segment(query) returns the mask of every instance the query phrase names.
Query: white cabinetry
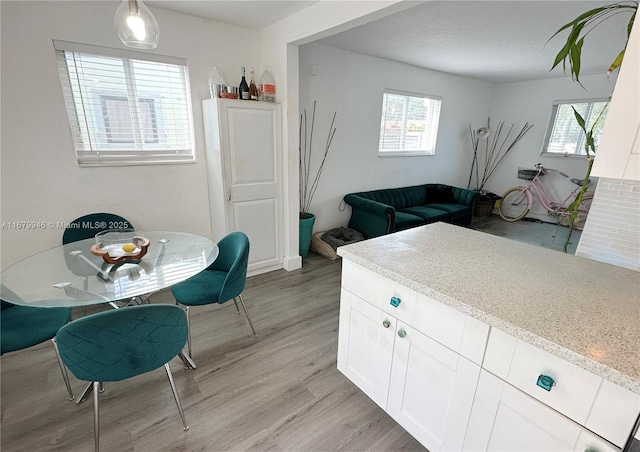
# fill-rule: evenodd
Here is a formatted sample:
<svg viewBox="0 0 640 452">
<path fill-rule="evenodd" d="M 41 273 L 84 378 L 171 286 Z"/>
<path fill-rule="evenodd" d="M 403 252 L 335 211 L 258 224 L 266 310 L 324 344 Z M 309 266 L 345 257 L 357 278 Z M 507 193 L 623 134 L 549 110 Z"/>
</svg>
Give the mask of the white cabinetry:
<svg viewBox="0 0 640 452">
<path fill-rule="evenodd" d="M 522 392 L 483 369 L 480 376 L 476 397 L 464 444 L 463 451 L 572 451 L 611 452 L 620 450 L 549 407 Z"/>
<path fill-rule="evenodd" d="M 629 436 L 640 411 L 640 395 L 618 386 L 586 370 L 488 325 L 351 261 L 343 259 L 343 267 L 337 367 L 354 383 L 431 452 L 443 450 L 488 451 L 564 451 L 619 452 Z"/>
<path fill-rule="evenodd" d="M 598 148 L 598 155 L 594 162 L 591 175 L 615 179 L 640 180 L 640 35 L 640 25 L 635 23 L 628 41 L 623 62 L 616 84 Z"/>
<path fill-rule="evenodd" d="M 453 310 L 438 304 L 424 296 L 345 260 L 341 301 L 338 354 L 338 368 L 420 442 L 432 452 L 443 450 L 461 450 L 481 366 L 460 355 L 461 351 L 473 357 L 481 356 L 488 332 L 488 327 Z M 414 322 L 415 318 L 434 319 L 419 325 Z M 451 328 L 441 328 L 442 323 Z"/>
<path fill-rule="evenodd" d="M 203 112 L 212 232 L 212 239 L 218 240 L 230 232 L 238 230 L 245 232 L 250 239 L 249 275 L 282 268 L 282 181 L 281 108 L 279 104 L 221 99 L 205 99 L 203 103 Z"/>
</svg>

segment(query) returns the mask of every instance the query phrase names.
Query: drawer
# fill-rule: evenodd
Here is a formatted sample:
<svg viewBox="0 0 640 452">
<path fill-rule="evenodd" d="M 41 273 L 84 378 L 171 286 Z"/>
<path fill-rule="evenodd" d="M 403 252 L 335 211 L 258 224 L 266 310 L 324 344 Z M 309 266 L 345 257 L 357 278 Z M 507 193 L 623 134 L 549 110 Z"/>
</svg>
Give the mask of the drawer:
<svg viewBox="0 0 640 452">
<path fill-rule="evenodd" d="M 594 374 L 523 341 L 517 339 L 492 327 L 489 339 L 483 367 L 510 383 L 519 389 L 584 426 L 603 378 Z M 550 377 L 549 384 L 546 389 L 537 384 L 541 376 Z M 544 380 L 539 383 L 544 386 Z"/>
<path fill-rule="evenodd" d="M 634 425 L 640 411 L 640 395 L 632 392 L 613 383 L 607 380 L 603 380 L 595 399 L 593 406 L 585 424 L 585 426 L 604 438 L 622 448 L 633 431 Z"/>
<path fill-rule="evenodd" d="M 413 318 L 417 296 L 417 292 L 363 267 L 347 260 L 343 260 L 342 281 L 342 287 L 357 296 L 393 316 L 397 319 L 410 325 L 413 325 Z"/>
<path fill-rule="evenodd" d="M 618 448 L 590 432 L 578 424 L 537 400 L 484 370 L 481 370 L 472 410 L 462 450 L 471 452 L 484 451 L 563 451 L 620 452 Z"/>
<path fill-rule="evenodd" d="M 419 293 L 363 267 L 343 259 L 342 287 L 357 296 L 363 299 L 404 323 L 408 325 L 475 363 L 481 365 L 489 332 L 489 326 L 453 308 L 447 306 L 425 295 Z M 391 303 L 393 297 L 396 306 Z"/>
<path fill-rule="evenodd" d="M 418 294 L 416 302 L 414 318 L 414 328 L 463 356 L 476 364 L 481 365 L 489 332 L 489 326 L 459 311 L 422 294 Z"/>
</svg>

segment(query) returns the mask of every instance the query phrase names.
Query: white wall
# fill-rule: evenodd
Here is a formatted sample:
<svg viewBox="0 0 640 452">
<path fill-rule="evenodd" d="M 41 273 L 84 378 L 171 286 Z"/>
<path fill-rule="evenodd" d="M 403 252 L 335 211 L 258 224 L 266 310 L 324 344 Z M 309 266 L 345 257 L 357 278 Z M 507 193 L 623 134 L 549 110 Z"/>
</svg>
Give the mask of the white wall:
<svg viewBox="0 0 640 452">
<path fill-rule="evenodd" d="M 283 105 L 283 132 L 284 161 L 283 170 L 285 195 L 284 242 L 285 253 L 283 267 L 289 271 L 301 267 L 302 261 L 298 253 L 298 86 L 298 46 L 337 32 L 369 22 L 401 10 L 415 6 L 415 3 L 397 0 L 357 1 L 336 2 L 331 0 L 320 0 L 297 13 L 260 30 L 261 58 L 264 63 L 271 65 L 277 86 L 276 100 Z"/>
<path fill-rule="evenodd" d="M 592 98 L 607 98 L 611 95 L 615 82 L 615 76 L 608 80 L 605 74 L 580 77 L 584 88 L 572 81 L 570 77 L 525 82 L 496 84 L 491 109 L 491 120 L 493 125 L 503 120 L 508 127 L 515 122 L 518 129 L 526 122 L 535 125 L 507 156 L 492 176 L 485 188 L 501 196 L 508 188 L 518 185 L 526 185 L 529 181 L 517 179 L 517 167 L 533 168 L 536 163 L 542 163 L 543 166 L 556 169 L 576 178 L 583 179 L 587 169 L 586 159 L 582 158 L 555 156 L 542 156 L 541 151 L 553 101 Z M 545 187 L 550 187 L 550 193 L 559 200 L 563 200 L 576 186 L 560 175 L 550 174 L 544 177 Z M 529 216 L 546 221 L 554 221 L 547 214 L 537 201 Z M 592 187 L 595 189 L 595 179 Z"/>
<path fill-rule="evenodd" d="M 48 2 L 1 1 L 1 61 L 2 65 L 1 146 L 1 213 L 3 222 L 29 221 L 68 222 L 86 213 L 105 211 L 121 214 L 141 230 L 175 230 L 210 235 L 210 229 L 201 106 L 201 100 L 208 97 L 207 79 L 212 66 L 222 68 L 230 84 L 240 77 L 240 66 L 260 68 L 260 44 L 258 32 L 156 8 L 151 10 L 159 22 L 161 37 L 156 53 L 187 58 L 192 91 L 193 113 L 198 162 L 194 164 L 125 167 L 81 168 L 77 166 L 51 39 L 58 39 L 119 48 L 123 48 L 113 27 L 113 16 L 119 2 L 82 1 Z M 2 269 L 24 257 L 60 244 L 62 229 L 1 230 Z"/>
<path fill-rule="evenodd" d="M 350 206 L 341 213 L 338 208 L 345 194 L 352 192 L 406 186 L 425 183 L 443 183 L 466 187 L 472 158 L 468 124 L 486 121 L 491 103 L 493 84 L 424 69 L 312 43 L 300 47 L 299 65 L 300 81 L 300 112 L 306 109 L 309 116 L 313 107 L 313 100 L 317 100 L 316 122 L 314 136 L 314 153 L 322 154 L 333 111 L 337 111 L 336 132 L 318 189 L 312 203 L 311 211 L 316 214 L 315 230 L 319 231 L 347 224 L 350 216 Z M 435 155 L 430 156 L 378 158 L 378 145 L 383 92 L 385 88 L 428 94 L 442 97 L 441 113 Z M 311 75 L 311 64 L 317 65 L 318 76 Z"/>
</svg>

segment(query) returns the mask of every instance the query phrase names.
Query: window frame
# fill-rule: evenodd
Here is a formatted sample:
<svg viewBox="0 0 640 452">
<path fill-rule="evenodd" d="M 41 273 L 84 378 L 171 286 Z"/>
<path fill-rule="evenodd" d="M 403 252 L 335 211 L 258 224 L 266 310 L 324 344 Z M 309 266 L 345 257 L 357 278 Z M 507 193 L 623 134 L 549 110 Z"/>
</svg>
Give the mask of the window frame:
<svg viewBox="0 0 640 452">
<path fill-rule="evenodd" d="M 58 70 L 74 148 L 79 166 L 123 166 L 196 163 L 196 151 L 189 71 L 186 59 L 142 52 L 57 40 L 53 40 Z M 122 63 L 122 73 L 119 73 L 117 86 L 100 88 L 86 84 L 82 78 L 73 78 L 67 60 L 78 54 L 118 60 Z M 109 136 L 113 131 L 109 129 L 109 121 L 102 108 L 104 100 L 109 98 L 121 98 L 130 103 L 132 140 L 116 138 L 113 142 Z M 157 94 L 136 84 L 134 68 L 137 60 L 141 66 L 155 63 L 169 65 L 165 68 L 158 67 L 158 71 L 163 70 L 173 78 L 173 84 L 158 88 Z M 151 115 L 144 123 L 152 126 L 148 131 L 141 123 L 141 113 Z M 162 106 L 162 101 L 171 103 L 179 98 L 176 108 Z M 173 97 L 167 97 L 164 89 L 173 89 Z M 143 105 L 151 107 L 149 112 L 137 109 Z M 181 120 L 177 123 L 170 120 L 177 114 Z M 174 135 L 178 141 L 170 140 Z M 79 93 L 81 100 L 75 97 Z"/>
<path fill-rule="evenodd" d="M 435 155 L 437 144 L 437 138 L 439 129 L 440 119 L 442 108 L 442 97 L 429 94 L 412 92 L 400 90 L 385 88 L 383 92 L 382 100 L 382 104 L 380 116 L 380 126 L 378 140 L 378 156 L 386 158 L 391 157 L 424 156 L 430 156 Z M 435 135 L 432 149 L 421 149 L 413 150 L 409 149 L 393 150 L 386 149 L 381 148 L 380 144 L 383 138 L 383 126 L 385 110 L 385 103 L 387 94 L 402 96 L 408 98 L 414 98 L 427 99 L 438 102 L 438 107 L 437 116 L 431 125 L 436 127 L 432 131 Z M 406 135 L 406 128 L 403 130 Z"/>
<path fill-rule="evenodd" d="M 585 137 L 584 133 L 580 133 L 579 138 L 576 144 L 576 150 L 579 152 L 549 152 L 548 149 L 554 128 L 559 108 L 560 105 L 588 104 L 588 113 L 584 119 L 589 124 L 590 115 L 596 103 L 609 103 L 610 98 L 600 98 L 574 99 L 553 101 L 551 111 L 545 132 L 540 155 L 547 157 L 578 158 L 587 158 L 586 150 L 584 152 Z M 606 120 L 606 115 L 602 123 L 603 128 Z M 576 121 L 576 126 L 578 126 Z"/>
</svg>

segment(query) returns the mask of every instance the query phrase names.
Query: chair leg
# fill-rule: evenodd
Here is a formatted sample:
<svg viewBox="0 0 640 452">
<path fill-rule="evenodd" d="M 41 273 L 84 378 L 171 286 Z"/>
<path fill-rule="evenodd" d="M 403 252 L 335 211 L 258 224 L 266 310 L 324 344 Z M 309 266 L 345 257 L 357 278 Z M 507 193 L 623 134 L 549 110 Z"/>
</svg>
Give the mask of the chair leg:
<svg viewBox="0 0 640 452">
<path fill-rule="evenodd" d="M 237 311 L 237 314 L 240 314 L 240 310 L 236 299 L 234 296 L 233 300 Z"/>
<path fill-rule="evenodd" d="M 188 336 L 187 340 L 188 352 L 189 356 L 192 357 L 191 338 L 190 315 L 189 317 L 189 306 L 186 306 L 186 310 L 185 308 L 187 322 Z"/>
<path fill-rule="evenodd" d="M 245 314 L 253 333 L 254 337 L 258 337 L 254 327 L 249 315 L 242 297 L 242 294 L 239 294 L 238 296 L 243 309 Z M 234 300 L 235 302 L 235 297 Z"/>
<path fill-rule="evenodd" d="M 52 341 L 56 356 L 62 375 L 66 388 L 68 392 L 68 400 L 74 400 L 74 396 L 71 389 L 68 374 L 65 366 L 61 359 L 55 338 L 52 338 L 51 341 Z"/>
<path fill-rule="evenodd" d="M 167 362 L 164 366 L 167 374 L 178 409 L 183 423 L 183 428 L 186 432 L 190 427 L 187 425 L 184 413 L 177 389 L 174 381 L 173 376 L 168 363 Z"/>
<path fill-rule="evenodd" d="M 94 444 L 95 452 L 99 452 L 100 423 L 99 418 L 99 403 L 100 383 L 96 381 L 93 382 L 93 390 L 94 398 L 93 396 L 94 408 Z"/>
</svg>

